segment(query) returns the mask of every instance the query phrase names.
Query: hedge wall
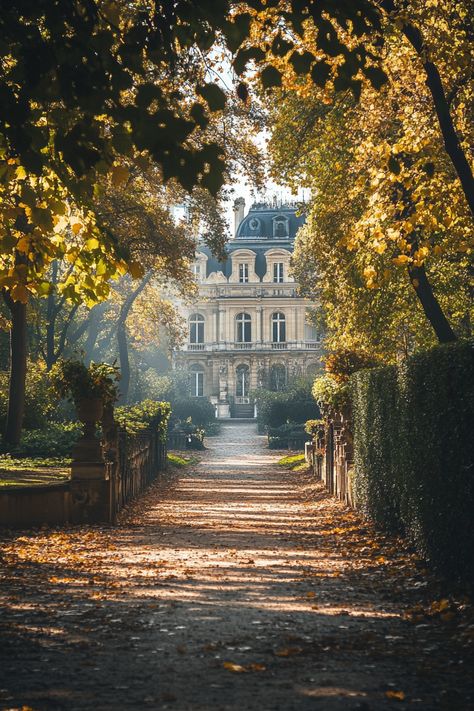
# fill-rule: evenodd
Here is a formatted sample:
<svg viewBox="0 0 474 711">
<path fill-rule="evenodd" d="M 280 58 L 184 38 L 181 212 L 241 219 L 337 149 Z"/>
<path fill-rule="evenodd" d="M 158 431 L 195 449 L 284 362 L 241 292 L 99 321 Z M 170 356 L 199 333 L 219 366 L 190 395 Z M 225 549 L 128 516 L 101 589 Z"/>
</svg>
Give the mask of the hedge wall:
<svg viewBox="0 0 474 711">
<path fill-rule="evenodd" d="M 468 343 L 441 346 L 429 352 L 417 354 L 402 366 L 361 371 L 351 378 L 351 390 L 353 406 L 355 467 L 354 490 L 357 506 L 379 524 L 390 530 L 405 532 L 415 544 L 418 551 L 445 573 L 466 580 L 474 581 L 474 348 Z"/>
</svg>

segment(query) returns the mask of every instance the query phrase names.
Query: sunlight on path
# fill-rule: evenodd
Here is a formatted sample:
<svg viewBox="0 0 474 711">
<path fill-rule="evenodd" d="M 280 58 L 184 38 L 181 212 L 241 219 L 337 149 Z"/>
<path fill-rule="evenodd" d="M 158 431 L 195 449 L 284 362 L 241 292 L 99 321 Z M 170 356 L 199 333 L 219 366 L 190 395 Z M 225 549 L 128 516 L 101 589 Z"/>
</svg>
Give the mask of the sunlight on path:
<svg viewBox="0 0 474 711">
<path fill-rule="evenodd" d="M 400 693 L 412 709 L 436 709 L 449 669 L 432 651 L 443 650 L 444 639 L 427 625 L 418 628 L 406 622 L 406 612 L 424 582 L 423 573 L 396 542 L 373 534 L 359 518 L 325 493 L 307 472 L 291 473 L 276 466 L 281 454 L 268 451 L 253 422 L 224 424 L 220 437 L 211 438 L 199 464 L 184 472 L 175 483 L 160 482 L 126 512 L 120 526 L 104 530 L 77 528 L 61 533 L 42 531 L 32 538 L 18 537 L 15 549 L 16 563 L 7 600 L 15 627 L 0 650 L 0 662 L 6 672 L 0 684 L 0 701 L 8 708 L 101 710 L 173 709 L 177 711 L 363 710 L 393 708 L 392 691 Z M 22 659 L 21 672 L 13 664 L 15 657 Z"/>
</svg>

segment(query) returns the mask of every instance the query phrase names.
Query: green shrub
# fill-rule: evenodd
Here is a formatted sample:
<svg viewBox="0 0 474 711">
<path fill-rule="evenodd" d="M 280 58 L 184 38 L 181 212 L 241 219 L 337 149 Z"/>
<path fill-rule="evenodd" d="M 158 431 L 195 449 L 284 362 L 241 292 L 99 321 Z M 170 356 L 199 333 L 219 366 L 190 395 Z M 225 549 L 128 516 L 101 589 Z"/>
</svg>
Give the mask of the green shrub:
<svg viewBox="0 0 474 711">
<path fill-rule="evenodd" d="M 27 370 L 25 398 L 25 411 L 23 425 L 26 429 L 39 429 L 47 426 L 48 420 L 53 415 L 57 405 L 57 398 L 51 393 L 48 375 L 44 369 L 35 364 L 30 363 Z M 1 431 L 4 431 L 6 419 L 8 403 L 9 379 L 9 372 L 5 371 L 0 371 L 0 425 Z"/>
<path fill-rule="evenodd" d="M 364 371 L 353 376 L 351 384 L 353 408 L 355 464 L 355 493 L 358 506 L 378 523 L 392 530 L 403 530 L 414 543 L 418 551 L 446 574 L 474 582 L 474 529 L 473 524 L 474 492 L 474 350 L 468 342 L 441 346 L 429 352 L 416 354 L 403 366 Z"/>
<path fill-rule="evenodd" d="M 191 398 L 177 398 L 172 401 L 172 415 L 173 421 L 185 421 L 190 418 L 193 424 L 199 427 L 205 427 L 211 423 L 215 422 L 215 407 L 205 398 Z"/>
<path fill-rule="evenodd" d="M 72 448 L 80 436 L 82 431 L 81 423 L 75 422 L 60 423 L 54 422 L 50 422 L 41 429 L 28 430 L 24 430 L 19 445 L 11 453 L 16 457 L 70 457 Z"/>
<path fill-rule="evenodd" d="M 337 411 L 341 411 L 350 401 L 350 390 L 347 382 L 337 382 L 332 376 L 326 374 L 315 379 L 312 389 L 312 394 L 315 400 L 324 412 Z"/>
<path fill-rule="evenodd" d="M 289 422 L 298 423 L 313 418 L 319 417 L 319 409 L 311 394 L 312 381 L 301 379 L 292 383 L 283 391 L 275 392 L 263 389 L 258 390 L 254 394 L 257 405 L 257 421 L 261 427 L 274 428 L 284 425 Z"/>
<path fill-rule="evenodd" d="M 142 402 L 132 406 L 123 406 L 115 409 L 115 418 L 121 427 L 126 430 L 129 434 L 137 434 L 147 429 L 151 429 L 156 428 L 159 432 L 161 441 L 166 441 L 169 420 L 171 412 L 171 405 L 167 402 L 159 402 L 151 400 L 145 400 Z"/>
</svg>

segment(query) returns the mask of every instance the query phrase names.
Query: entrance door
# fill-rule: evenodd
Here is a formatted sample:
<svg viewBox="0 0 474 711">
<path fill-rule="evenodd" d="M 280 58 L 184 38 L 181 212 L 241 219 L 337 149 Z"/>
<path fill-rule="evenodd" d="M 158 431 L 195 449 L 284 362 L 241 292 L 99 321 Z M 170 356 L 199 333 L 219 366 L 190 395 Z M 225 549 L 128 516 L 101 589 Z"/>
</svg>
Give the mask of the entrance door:
<svg viewBox="0 0 474 711">
<path fill-rule="evenodd" d="M 236 403 L 240 404 L 249 403 L 250 375 L 249 366 L 244 364 L 237 366 L 236 373 Z"/>
</svg>

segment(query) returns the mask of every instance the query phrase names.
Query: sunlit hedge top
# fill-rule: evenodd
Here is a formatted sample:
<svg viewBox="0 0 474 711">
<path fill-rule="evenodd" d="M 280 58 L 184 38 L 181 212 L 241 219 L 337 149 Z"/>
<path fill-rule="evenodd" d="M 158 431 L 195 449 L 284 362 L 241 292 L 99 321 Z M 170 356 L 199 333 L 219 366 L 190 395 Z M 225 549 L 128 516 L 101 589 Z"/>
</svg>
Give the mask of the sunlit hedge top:
<svg viewBox="0 0 474 711">
<path fill-rule="evenodd" d="M 166 440 L 168 423 L 171 413 L 171 403 L 155 401 L 147 399 L 138 404 L 131 406 L 124 406 L 120 407 L 115 410 L 115 418 L 122 429 L 126 430 L 128 434 L 135 435 L 147 430 L 157 430 L 162 441 Z"/>
</svg>

